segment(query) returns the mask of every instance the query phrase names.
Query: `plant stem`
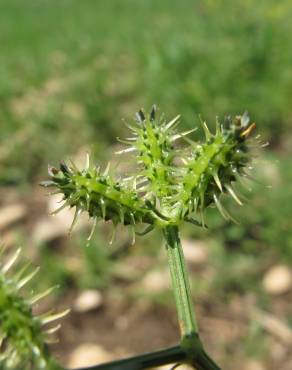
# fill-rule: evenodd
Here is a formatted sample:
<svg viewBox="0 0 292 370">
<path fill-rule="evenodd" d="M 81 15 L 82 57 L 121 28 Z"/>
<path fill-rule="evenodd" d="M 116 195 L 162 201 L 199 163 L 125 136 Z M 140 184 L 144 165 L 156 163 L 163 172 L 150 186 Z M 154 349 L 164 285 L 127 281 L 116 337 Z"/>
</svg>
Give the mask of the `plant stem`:
<svg viewBox="0 0 292 370">
<path fill-rule="evenodd" d="M 125 359 L 115 361 L 95 366 L 77 369 L 75 370 L 136 370 L 147 369 L 152 368 L 156 366 L 160 366 L 170 364 L 177 362 L 185 362 L 187 357 L 180 345 L 173 347 L 150 353 L 140 355 Z"/>
<path fill-rule="evenodd" d="M 191 291 L 186 269 L 183 253 L 179 237 L 178 228 L 174 226 L 170 226 L 165 229 L 166 249 L 167 247 L 168 259 L 172 282 L 178 314 L 179 324 L 182 338 L 191 335 L 198 333 L 198 328 L 191 300 Z"/>
<path fill-rule="evenodd" d="M 166 247 L 168 255 L 168 259 L 175 299 L 181 335 L 181 345 L 187 354 L 189 362 L 199 370 L 221 370 L 209 357 L 204 350 L 198 334 L 198 328 L 192 302 L 190 285 L 186 266 L 177 226 L 167 226 L 164 230 L 164 234 L 166 242 Z"/>
<path fill-rule="evenodd" d="M 164 233 L 173 287 L 177 309 L 181 334 L 181 345 L 150 353 L 140 355 L 99 365 L 77 369 L 75 370 L 137 370 L 148 369 L 159 366 L 176 363 L 186 363 L 191 364 L 196 370 L 221 370 L 208 355 L 204 350 L 198 334 L 198 328 L 193 307 L 191 296 L 191 291 L 186 266 L 179 235 L 178 227 L 174 226 L 168 226 L 164 229 Z"/>
</svg>

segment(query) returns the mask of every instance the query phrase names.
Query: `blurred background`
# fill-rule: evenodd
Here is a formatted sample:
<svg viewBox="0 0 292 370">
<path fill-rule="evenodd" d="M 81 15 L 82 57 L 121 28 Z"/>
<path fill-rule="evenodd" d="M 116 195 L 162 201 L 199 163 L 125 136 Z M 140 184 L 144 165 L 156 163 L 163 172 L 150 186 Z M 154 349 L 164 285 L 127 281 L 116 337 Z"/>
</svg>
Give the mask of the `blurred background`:
<svg viewBox="0 0 292 370">
<path fill-rule="evenodd" d="M 215 209 L 208 212 L 208 232 L 187 226 L 183 231 L 183 245 L 191 274 L 193 293 L 203 339 L 207 349 L 225 370 L 288 370 L 292 368 L 292 228 L 292 169 L 291 165 L 292 79 L 292 4 L 290 0 L 191 1 L 144 0 L 0 0 L 0 236 L 7 248 L 23 247 L 25 258 L 42 267 L 34 288 L 40 290 L 55 284 L 60 284 L 58 292 L 40 307 L 72 307 L 72 313 L 63 321 L 59 343 L 52 346 L 52 350 L 62 364 L 73 368 L 175 344 L 179 335 L 164 249 L 158 232 L 137 240 L 133 247 L 127 230 L 120 230 L 113 245 L 109 246 L 111 225 L 99 226 L 90 244 L 86 246 L 90 225 L 86 218 L 81 220 L 70 237 L 67 232 L 73 216 L 67 210 L 54 217 L 48 215 L 57 205 L 57 200 L 37 185 L 47 177 L 47 165 L 70 158 L 82 165 L 87 151 L 91 152 L 95 162 L 104 164 L 109 160 L 117 161 L 113 154 L 117 147 L 116 138 L 127 134 L 122 118 L 130 122 L 140 106 L 147 110 L 156 102 L 168 120 L 182 113 L 181 129 L 199 125 L 199 113 L 213 128 L 216 115 L 222 118 L 227 114 L 240 114 L 247 109 L 264 141 L 269 141 L 270 146 L 261 150 L 253 171 L 259 183 L 251 181 L 247 204 L 241 208 L 226 199 L 228 209 L 240 221 L 240 225 L 226 223 Z"/>
</svg>

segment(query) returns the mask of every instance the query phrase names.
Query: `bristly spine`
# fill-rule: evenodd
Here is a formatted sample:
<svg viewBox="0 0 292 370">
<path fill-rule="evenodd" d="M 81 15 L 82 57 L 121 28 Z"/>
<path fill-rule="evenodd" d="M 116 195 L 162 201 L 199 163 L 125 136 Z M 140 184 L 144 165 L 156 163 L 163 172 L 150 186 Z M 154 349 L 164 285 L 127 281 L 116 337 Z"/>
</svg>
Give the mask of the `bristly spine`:
<svg viewBox="0 0 292 370">
<path fill-rule="evenodd" d="M 136 121 L 128 126 L 132 132 L 132 137 L 120 141 L 126 144 L 127 148 L 117 153 L 122 154 L 132 152 L 136 154 L 138 174 L 118 180 L 109 174 L 108 170 L 103 172 L 98 168 L 90 164 L 88 159 L 87 164 L 83 170 L 78 170 L 74 164 L 69 165 L 62 162 L 59 169 L 49 167 L 49 173 L 52 179 L 42 184 L 48 187 L 54 187 L 63 195 L 64 203 L 61 208 L 68 206 L 76 208 L 76 215 L 73 225 L 80 212 L 86 211 L 94 221 L 94 228 L 98 219 L 111 220 L 114 225 L 120 224 L 133 226 L 144 223 L 151 225 L 145 230 L 151 230 L 156 226 L 165 227 L 169 225 L 179 225 L 183 220 L 199 225 L 204 225 L 204 209 L 213 203 L 226 219 L 232 219 L 221 203 L 221 194 L 230 194 L 238 204 L 243 204 L 232 185 L 243 174 L 251 159 L 249 152 L 249 138 L 255 127 L 255 123 L 251 124 L 247 113 L 232 119 L 228 117 L 221 125 L 217 120 L 215 134 L 210 132 L 206 123 L 202 123 L 205 134 L 205 142 L 195 142 L 187 137 L 194 129 L 181 133 L 177 132 L 177 126 L 179 122 L 179 115 L 168 122 L 161 117 L 157 117 L 157 110 L 154 106 L 148 115 L 142 110 L 136 113 Z M 189 145 L 182 148 L 177 146 L 175 142 L 180 139 L 184 139 Z"/>
</svg>

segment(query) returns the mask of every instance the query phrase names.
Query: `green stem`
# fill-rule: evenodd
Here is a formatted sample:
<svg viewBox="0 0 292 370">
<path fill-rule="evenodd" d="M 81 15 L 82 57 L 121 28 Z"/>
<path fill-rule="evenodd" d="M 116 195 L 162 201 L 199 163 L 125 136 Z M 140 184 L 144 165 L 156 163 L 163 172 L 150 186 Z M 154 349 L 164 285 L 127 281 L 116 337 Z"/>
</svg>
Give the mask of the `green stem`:
<svg viewBox="0 0 292 370">
<path fill-rule="evenodd" d="M 140 355 L 125 359 L 115 361 L 103 364 L 85 368 L 75 369 L 76 370 L 134 370 L 149 369 L 154 367 L 159 366 L 176 363 L 177 362 L 185 362 L 187 357 L 186 354 L 180 346 L 173 347 L 150 353 Z"/>
<path fill-rule="evenodd" d="M 191 291 L 182 249 L 179 237 L 178 227 L 171 226 L 166 228 L 164 233 L 166 241 L 166 245 L 171 276 L 177 309 L 182 339 L 186 336 L 191 336 L 198 333 L 198 328 L 192 303 L 191 296 Z"/>
<path fill-rule="evenodd" d="M 190 363 L 198 370 L 221 370 L 209 357 L 204 350 L 198 334 L 198 327 L 193 307 L 191 295 L 191 290 L 186 266 L 177 226 L 167 226 L 164 230 L 164 234 L 166 242 L 166 247 L 168 255 L 168 259 L 174 293 L 181 335 L 181 345 L 187 354 Z"/>
<path fill-rule="evenodd" d="M 186 363 L 191 364 L 196 370 L 221 370 L 208 355 L 204 350 L 198 334 L 198 328 L 193 307 L 191 296 L 191 291 L 186 266 L 179 235 L 178 227 L 174 226 L 168 226 L 164 229 L 164 233 L 173 287 L 181 332 L 181 345 L 150 353 L 140 355 L 99 365 L 75 370 L 137 370 L 148 369 L 159 366 L 176 363 Z"/>
</svg>

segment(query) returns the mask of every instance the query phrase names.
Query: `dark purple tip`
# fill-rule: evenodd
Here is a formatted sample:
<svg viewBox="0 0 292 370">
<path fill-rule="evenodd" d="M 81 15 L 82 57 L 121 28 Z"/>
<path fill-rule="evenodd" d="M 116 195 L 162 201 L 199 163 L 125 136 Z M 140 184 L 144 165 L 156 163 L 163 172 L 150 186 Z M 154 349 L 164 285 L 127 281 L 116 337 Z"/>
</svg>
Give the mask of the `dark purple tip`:
<svg viewBox="0 0 292 370">
<path fill-rule="evenodd" d="M 154 121 L 155 119 L 157 108 L 158 107 L 154 104 L 152 107 L 150 114 L 150 121 Z"/>
<path fill-rule="evenodd" d="M 65 174 L 70 174 L 70 171 L 68 167 L 63 160 L 62 162 L 61 160 L 60 165 L 60 169 L 63 173 L 63 174 L 67 175 Z"/>
<path fill-rule="evenodd" d="M 144 112 L 140 109 L 137 113 L 136 111 L 136 118 L 139 123 L 143 123 L 145 120 L 145 116 Z"/>
</svg>

